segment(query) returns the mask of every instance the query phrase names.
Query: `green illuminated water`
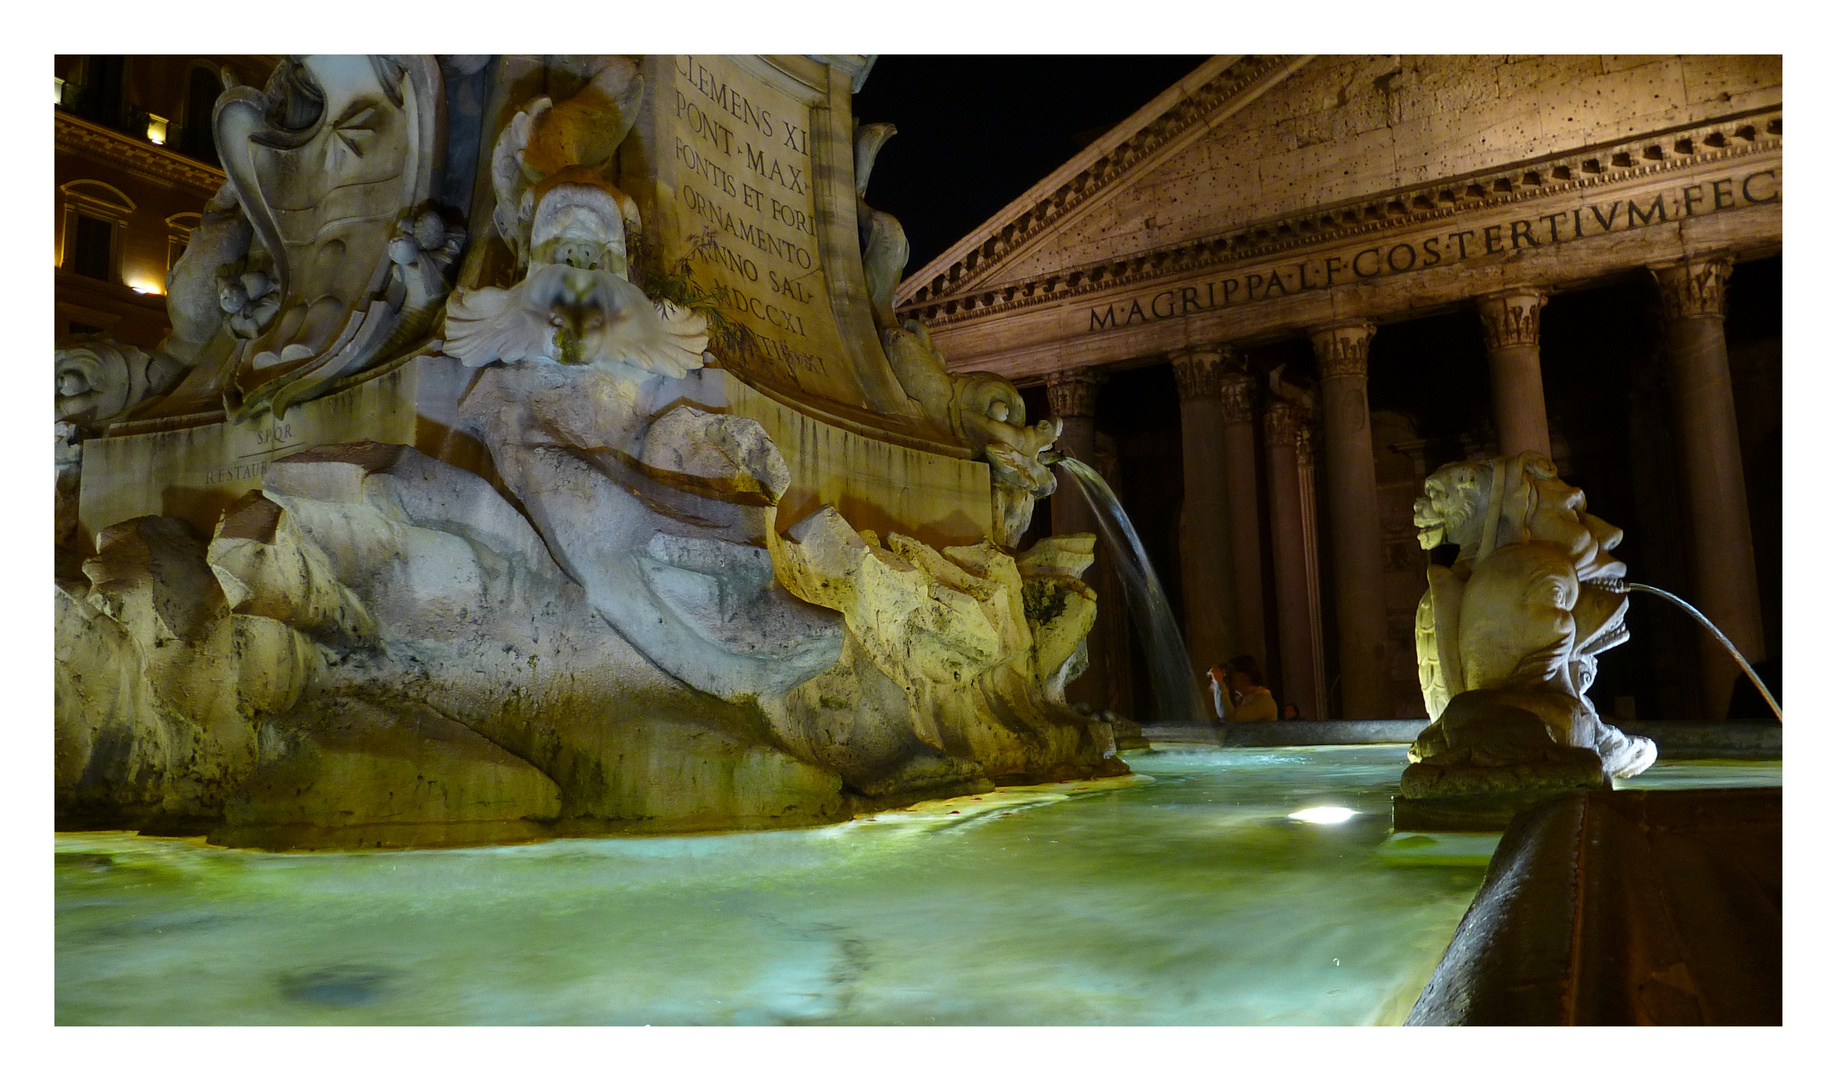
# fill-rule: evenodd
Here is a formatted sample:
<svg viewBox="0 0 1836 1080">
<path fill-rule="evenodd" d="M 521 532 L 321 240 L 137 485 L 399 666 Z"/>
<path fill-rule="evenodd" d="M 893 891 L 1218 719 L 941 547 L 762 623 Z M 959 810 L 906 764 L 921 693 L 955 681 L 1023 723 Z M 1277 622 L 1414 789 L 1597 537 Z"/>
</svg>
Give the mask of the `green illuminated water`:
<svg viewBox="0 0 1836 1080">
<path fill-rule="evenodd" d="M 1134 781 L 1017 789 L 819 829 L 667 838 L 570 840 L 515 847 L 339 854 L 269 854 L 119 833 L 60 834 L 56 842 L 56 1018 L 64 1024 L 1348 1024 L 1395 1022 L 1407 1012 L 1478 887 L 1486 848 L 1405 837 L 1388 838 L 1388 801 L 1404 763 L 1402 746 L 1266 749 L 1178 748 L 1129 754 Z M 1343 825 L 1306 825 L 1286 815 L 1319 804 L 1360 811 Z M 1732 783 L 1778 782 L 1775 764 L 1733 766 Z"/>
</svg>

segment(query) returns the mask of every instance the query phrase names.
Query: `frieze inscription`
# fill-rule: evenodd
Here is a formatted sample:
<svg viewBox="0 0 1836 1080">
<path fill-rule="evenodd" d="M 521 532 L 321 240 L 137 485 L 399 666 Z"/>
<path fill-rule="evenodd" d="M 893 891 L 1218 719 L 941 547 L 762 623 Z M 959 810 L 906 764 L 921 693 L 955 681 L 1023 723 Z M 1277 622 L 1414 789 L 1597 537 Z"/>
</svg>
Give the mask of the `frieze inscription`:
<svg viewBox="0 0 1836 1080">
<path fill-rule="evenodd" d="M 1117 301 L 1089 309 L 1088 331 L 1109 330 L 1359 282 L 1666 223 L 1745 206 L 1779 202 L 1782 194 L 1778 168 L 1713 179 L 1643 196 L 1590 203 L 1532 217 L 1506 220 L 1405 241 L 1373 244 L 1351 255 L 1320 256 L 1165 290 L 1148 297 Z"/>
</svg>

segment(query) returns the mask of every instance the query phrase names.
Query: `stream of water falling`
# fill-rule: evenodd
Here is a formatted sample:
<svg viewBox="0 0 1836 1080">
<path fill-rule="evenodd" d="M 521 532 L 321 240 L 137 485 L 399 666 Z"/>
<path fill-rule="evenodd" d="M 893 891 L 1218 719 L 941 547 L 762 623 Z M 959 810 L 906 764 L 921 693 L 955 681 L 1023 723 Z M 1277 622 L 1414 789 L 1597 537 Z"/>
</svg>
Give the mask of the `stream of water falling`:
<svg viewBox="0 0 1836 1080">
<path fill-rule="evenodd" d="M 1711 632 L 1734 659 L 1782 724 L 1782 708 L 1744 656 L 1721 630 L 1698 609 L 1674 594 L 1657 587 L 1631 582 L 1620 581 L 1615 586 L 1620 591 L 1638 591 L 1656 595 L 1669 601 L 1683 610 Z"/>
<path fill-rule="evenodd" d="M 1056 462 L 1072 478 L 1095 513 L 1102 536 L 1114 556 L 1116 572 L 1123 585 L 1124 599 L 1143 638 L 1155 707 L 1162 724 L 1189 724 L 1214 717 L 1194 677 L 1193 666 L 1164 592 L 1139 537 L 1113 491 L 1094 468 L 1066 454 Z"/>
</svg>

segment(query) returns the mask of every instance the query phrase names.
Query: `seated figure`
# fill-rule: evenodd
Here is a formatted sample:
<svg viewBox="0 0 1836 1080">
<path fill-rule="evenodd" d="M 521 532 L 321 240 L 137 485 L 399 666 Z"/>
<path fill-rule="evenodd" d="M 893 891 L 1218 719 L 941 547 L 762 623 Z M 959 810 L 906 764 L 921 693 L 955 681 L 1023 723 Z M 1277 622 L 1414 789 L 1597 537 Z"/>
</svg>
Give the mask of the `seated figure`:
<svg viewBox="0 0 1836 1080">
<path fill-rule="evenodd" d="M 1532 450 L 1510 457 L 1448 465 L 1428 477 L 1414 513 L 1424 549 L 1455 543 L 1460 551 L 1451 567 L 1432 566 L 1416 620 L 1418 669 L 1425 702 L 1434 721 L 1412 745 L 1402 793 L 1414 797 L 1542 787 L 1599 786 L 1610 776 L 1630 777 L 1649 767 L 1657 752 L 1649 739 L 1627 736 L 1600 718 L 1585 693 L 1593 683 L 1599 654 L 1626 640 L 1624 565 L 1610 555 L 1624 532 L 1587 512 L 1584 493 L 1560 480 L 1548 456 Z"/>
<path fill-rule="evenodd" d="M 1280 718 L 1274 696 L 1266 686 L 1259 666 L 1253 657 L 1246 655 L 1232 657 L 1227 666 L 1213 666 L 1208 671 L 1214 714 L 1218 720 L 1226 722 L 1271 722 Z"/>
</svg>

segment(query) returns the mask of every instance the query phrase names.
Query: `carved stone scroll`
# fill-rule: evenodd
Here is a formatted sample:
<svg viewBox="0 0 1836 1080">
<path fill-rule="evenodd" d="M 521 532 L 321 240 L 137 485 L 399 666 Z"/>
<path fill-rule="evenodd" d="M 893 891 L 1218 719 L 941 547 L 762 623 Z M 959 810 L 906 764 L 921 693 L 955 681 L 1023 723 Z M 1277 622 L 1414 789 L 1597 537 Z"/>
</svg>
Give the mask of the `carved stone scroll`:
<svg viewBox="0 0 1836 1080">
<path fill-rule="evenodd" d="M 435 169 L 441 158 L 443 91 L 438 64 L 432 56 L 310 56 L 282 61 L 264 91 L 244 86 L 226 92 L 215 111 L 215 136 L 224 167 L 268 263 L 265 274 L 277 305 L 237 353 L 235 379 L 229 395 L 232 411 L 243 418 L 265 408 L 283 415 L 289 404 L 322 394 L 333 380 L 365 368 L 424 329 L 445 297 L 445 272 L 457 254 L 458 241 L 428 204 Z"/>
</svg>

